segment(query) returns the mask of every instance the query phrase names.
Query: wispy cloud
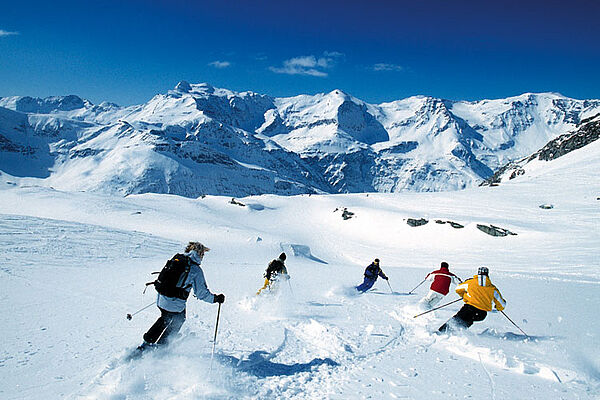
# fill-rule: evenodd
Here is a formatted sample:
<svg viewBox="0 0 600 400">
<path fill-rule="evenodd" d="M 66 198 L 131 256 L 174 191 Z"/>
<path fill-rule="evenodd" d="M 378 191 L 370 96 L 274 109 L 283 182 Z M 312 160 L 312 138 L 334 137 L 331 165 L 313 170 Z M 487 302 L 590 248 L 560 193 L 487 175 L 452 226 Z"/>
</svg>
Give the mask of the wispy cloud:
<svg viewBox="0 0 600 400">
<path fill-rule="evenodd" d="M 207 65 L 220 69 L 222 69 L 230 67 L 232 64 L 231 62 L 227 61 L 214 61 L 212 62 L 211 62 Z"/>
<path fill-rule="evenodd" d="M 0 29 L 0 37 L 16 35 L 19 35 L 19 32 L 15 32 L 7 31 Z"/>
<path fill-rule="evenodd" d="M 371 66 L 372 70 L 377 71 L 394 71 L 398 72 L 400 71 L 404 71 L 405 69 L 403 66 L 395 64 L 385 63 L 378 63 Z"/>
<path fill-rule="evenodd" d="M 324 52 L 323 55 L 318 57 L 313 55 L 295 57 L 284 61 L 282 67 L 268 67 L 271 71 L 279 74 L 302 75 L 320 77 L 328 77 L 328 72 L 326 71 L 333 68 L 343 56 L 343 54 L 338 52 Z"/>
</svg>

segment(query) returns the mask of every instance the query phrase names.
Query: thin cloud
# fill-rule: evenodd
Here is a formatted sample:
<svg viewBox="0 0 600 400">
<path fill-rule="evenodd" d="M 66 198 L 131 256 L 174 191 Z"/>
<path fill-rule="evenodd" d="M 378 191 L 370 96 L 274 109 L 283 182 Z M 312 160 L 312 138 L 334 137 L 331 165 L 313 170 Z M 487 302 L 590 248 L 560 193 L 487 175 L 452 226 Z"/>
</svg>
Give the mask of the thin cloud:
<svg viewBox="0 0 600 400">
<path fill-rule="evenodd" d="M 207 65 L 220 69 L 222 69 L 230 67 L 232 65 L 231 62 L 227 61 L 214 61 L 212 62 L 211 62 Z"/>
<path fill-rule="evenodd" d="M 284 61 L 282 67 L 269 67 L 269 70 L 276 73 L 292 75 L 302 75 L 320 77 L 328 77 L 328 71 L 337 64 L 339 59 L 343 57 L 343 54 L 338 52 L 324 52 L 322 56 L 318 57 L 313 55 L 295 57 Z"/>
<path fill-rule="evenodd" d="M 400 65 L 387 63 L 377 63 L 372 66 L 373 71 L 394 71 L 398 72 L 400 71 L 404 71 L 404 67 Z"/>
<path fill-rule="evenodd" d="M 345 56 L 345 54 L 340 52 L 334 51 L 328 52 L 330 51 L 325 51 L 324 54 L 324 56 L 328 57 L 337 58 L 341 58 Z"/>
<path fill-rule="evenodd" d="M 19 32 L 15 32 L 7 31 L 0 29 L 0 37 L 16 35 L 17 35 L 21 34 Z"/>
</svg>

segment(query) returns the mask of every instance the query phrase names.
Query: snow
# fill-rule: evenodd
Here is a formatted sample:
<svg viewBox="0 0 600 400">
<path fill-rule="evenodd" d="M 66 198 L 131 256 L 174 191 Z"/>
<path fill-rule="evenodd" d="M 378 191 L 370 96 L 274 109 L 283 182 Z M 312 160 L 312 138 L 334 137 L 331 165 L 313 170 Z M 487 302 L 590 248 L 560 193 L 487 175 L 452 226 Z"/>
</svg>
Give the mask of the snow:
<svg viewBox="0 0 600 400">
<path fill-rule="evenodd" d="M 0 398 L 144 399 L 251 398 L 314 399 L 326 398 L 421 399 L 441 398 L 596 399 L 600 396 L 600 322 L 596 310 L 600 295 L 599 183 L 600 143 L 594 142 L 497 187 L 475 188 L 458 192 L 279 196 L 266 195 L 235 199 L 247 206 L 230 204 L 231 196 L 188 198 L 164 194 L 116 195 L 56 190 L 2 173 L 0 177 L 0 245 L 4 252 L 0 270 L 0 323 L 4 328 L 0 357 Z M 166 350 L 146 354 L 139 360 L 124 362 L 120 358 L 141 342 L 141 336 L 159 315 L 154 306 L 127 320 L 124 316 L 154 302 L 154 293 L 142 294 L 145 281 L 189 240 L 200 240 L 212 249 L 202 263 L 210 290 L 225 295 L 212 371 L 210 362 L 217 306 L 190 299 L 182 336 Z M 493 313 L 466 332 L 450 335 L 433 332 L 459 309 L 458 304 L 416 318 L 419 299 L 428 292 L 425 284 L 409 296 L 408 292 L 444 260 L 462 279 L 473 275 L 481 264 L 489 266 L 491 279 L 508 301 L 506 312 L 531 338 L 524 337 L 501 313 Z M 282 283 L 277 292 L 256 296 L 267 263 L 285 249 L 291 281 Z M 377 256 L 391 284 L 378 280 L 373 290 L 360 296 L 351 287 L 361 282 L 364 268 Z M 498 225 L 518 235 L 492 238 L 475 228 L 478 223 Z M 427 225 L 408 227 L 406 218 L 429 218 Z M 435 223 L 433 219 L 452 220 L 465 226 L 461 229 Z M 355 215 L 344 221 L 339 210 L 345 207 Z M 553 204 L 552 210 L 540 209 L 540 204 Z M 443 303 L 457 298 L 451 291 Z"/>
<path fill-rule="evenodd" d="M 303 193 L 343 193 L 457 190 L 475 186 L 509 161 L 527 156 L 558 136 L 573 130 L 582 118 L 599 113 L 600 101 L 571 99 L 554 93 L 525 94 L 504 99 L 464 102 L 417 96 L 378 105 L 366 103 L 340 90 L 320 94 L 275 98 L 251 92 L 239 92 L 181 81 L 173 90 L 155 96 L 145 104 L 123 107 L 108 103 L 96 105 L 76 96 L 39 98 L 25 97 L 0 97 L 0 170 L 16 176 L 40 178 L 37 183 L 63 190 L 81 190 L 123 194 L 153 192 L 195 197 L 205 194 L 244 196 L 268 193 L 291 195 Z M 89 168 L 98 164 L 103 166 L 98 172 Z"/>
</svg>

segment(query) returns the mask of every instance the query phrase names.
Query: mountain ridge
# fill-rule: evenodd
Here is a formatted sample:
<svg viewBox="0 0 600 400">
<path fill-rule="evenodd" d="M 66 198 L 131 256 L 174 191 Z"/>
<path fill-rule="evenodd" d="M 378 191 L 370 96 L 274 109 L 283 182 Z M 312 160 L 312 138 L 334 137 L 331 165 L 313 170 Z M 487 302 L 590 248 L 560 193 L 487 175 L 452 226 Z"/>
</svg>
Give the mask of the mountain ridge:
<svg viewBox="0 0 600 400">
<path fill-rule="evenodd" d="M 0 98 L 0 131 L 1 171 L 19 177 L 44 179 L 39 183 L 69 190 L 94 190 L 124 194 L 149 192 L 170 193 L 193 197 L 208 194 L 240 196 L 267 193 L 278 194 L 419 191 L 457 190 L 476 185 L 488 178 L 502 165 L 531 153 L 565 132 L 572 130 L 580 121 L 600 111 L 600 101 L 571 99 L 555 93 L 528 93 L 504 99 L 473 101 L 456 101 L 424 96 L 416 96 L 380 104 L 369 104 L 338 89 L 326 93 L 277 98 L 249 91 L 239 92 L 181 81 L 165 94 L 158 94 L 144 104 L 123 107 L 107 102 L 96 105 L 77 96 L 54 96 L 45 99 L 15 96 Z"/>
</svg>

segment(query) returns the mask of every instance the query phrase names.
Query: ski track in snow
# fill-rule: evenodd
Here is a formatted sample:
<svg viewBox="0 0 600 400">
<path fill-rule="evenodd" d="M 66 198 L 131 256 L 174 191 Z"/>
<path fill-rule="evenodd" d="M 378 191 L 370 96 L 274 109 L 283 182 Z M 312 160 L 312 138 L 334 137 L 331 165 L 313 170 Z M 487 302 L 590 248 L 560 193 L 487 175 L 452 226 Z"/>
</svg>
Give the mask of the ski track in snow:
<svg viewBox="0 0 600 400">
<path fill-rule="evenodd" d="M 398 399 L 462 398 L 595 399 L 600 395 L 597 340 L 599 325 L 594 311 L 581 306 L 581 301 L 597 304 L 599 276 L 593 267 L 598 258 L 592 249 L 598 240 L 586 230 L 592 223 L 582 217 L 584 229 L 568 231 L 577 237 L 577 246 L 554 233 L 565 217 L 559 215 L 548 220 L 548 232 L 519 214 L 520 232 L 516 238 L 488 238 L 476 230 L 451 230 L 438 226 L 411 228 L 384 221 L 407 215 L 395 207 L 413 207 L 414 194 L 398 200 L 388 195 L 391 205 L 381 208 L 379 198 L 372 196 L 373 215 L 358 196 L 294 197 L 260 196 L 252 209 L 226 204 L 229 199 L 214 197 L 194 200 L 165 196 L 134 196 L 116 201 L 97 195 L 60 193 L 49 197 L 47 189 L 0 189 L 0 245 L 4 252 L 0 268 L 0 298 L 7 306 L 0 316 L 6 332 L 0 352 L 0 398 L 7 399 L 69 398 L 74 399 L 257 399 L 270 398 L 293 399 L 349 398 Z M 190 299 L 181 337 L 166 349 L 148 353 L 138 360 L 127 361 L 123 359 L 141 340 L 141 336 L 159 314 L 154 306 L 127 321 L 124 316 L 154 301 L 154 293 L 142 295 L 143 285 L 188 238 L 199 238 L 212 248 L 202 264 L 211 290 L 228 296 L 222 309 L 213 370 L 209 373 L 216 306 Z M 531 337 L 520 334 L 499 314 L 493 313 L 467 331 L 451 335 L 434 333 L 438 327 L 456 312 L 458 304 L 416 318 L 419 299 L 427 292 L 424 284 L 412 297 L 403 292 L 415 286 L 439 261 L 443 254 L 461 277 L 469 276 L 478 262 L 497 262 L 491 276 L 508 300 L 507 312 Z M 274 292 L 256 296 L 266 264 L 287 245 L 307 246 L 296 256 L 290 255 L 287 263 L 292 279 Z M 376 251 L 395 292 L 382 279 L 366 294 L 357 294 L 352 286 L 361 282 L 363 270 Z M 564 269 L 552 267 L 554 262 L 578 248 L 588 249 Z M 333 209 L 345 202 L 358 216 L 346 222 Z M 541 239 L 546 249 L 557 247 L 556 253 L 526 250 Z M 462 248 L 462 241 L 472 244 L 473 252 Z M 273 222 L 278 221 L 282 231 L 272 232 Z M 455 204 L 457 214 L 468 213 Z M 461 235 L 459 240 L 443 234 Z M 425 240 L 440 242 L 420 245 Z M 382 213 L 386 218 L 373 222 Z M 560 292 L 560 301 L 551 300 Z"/>
</svg>

